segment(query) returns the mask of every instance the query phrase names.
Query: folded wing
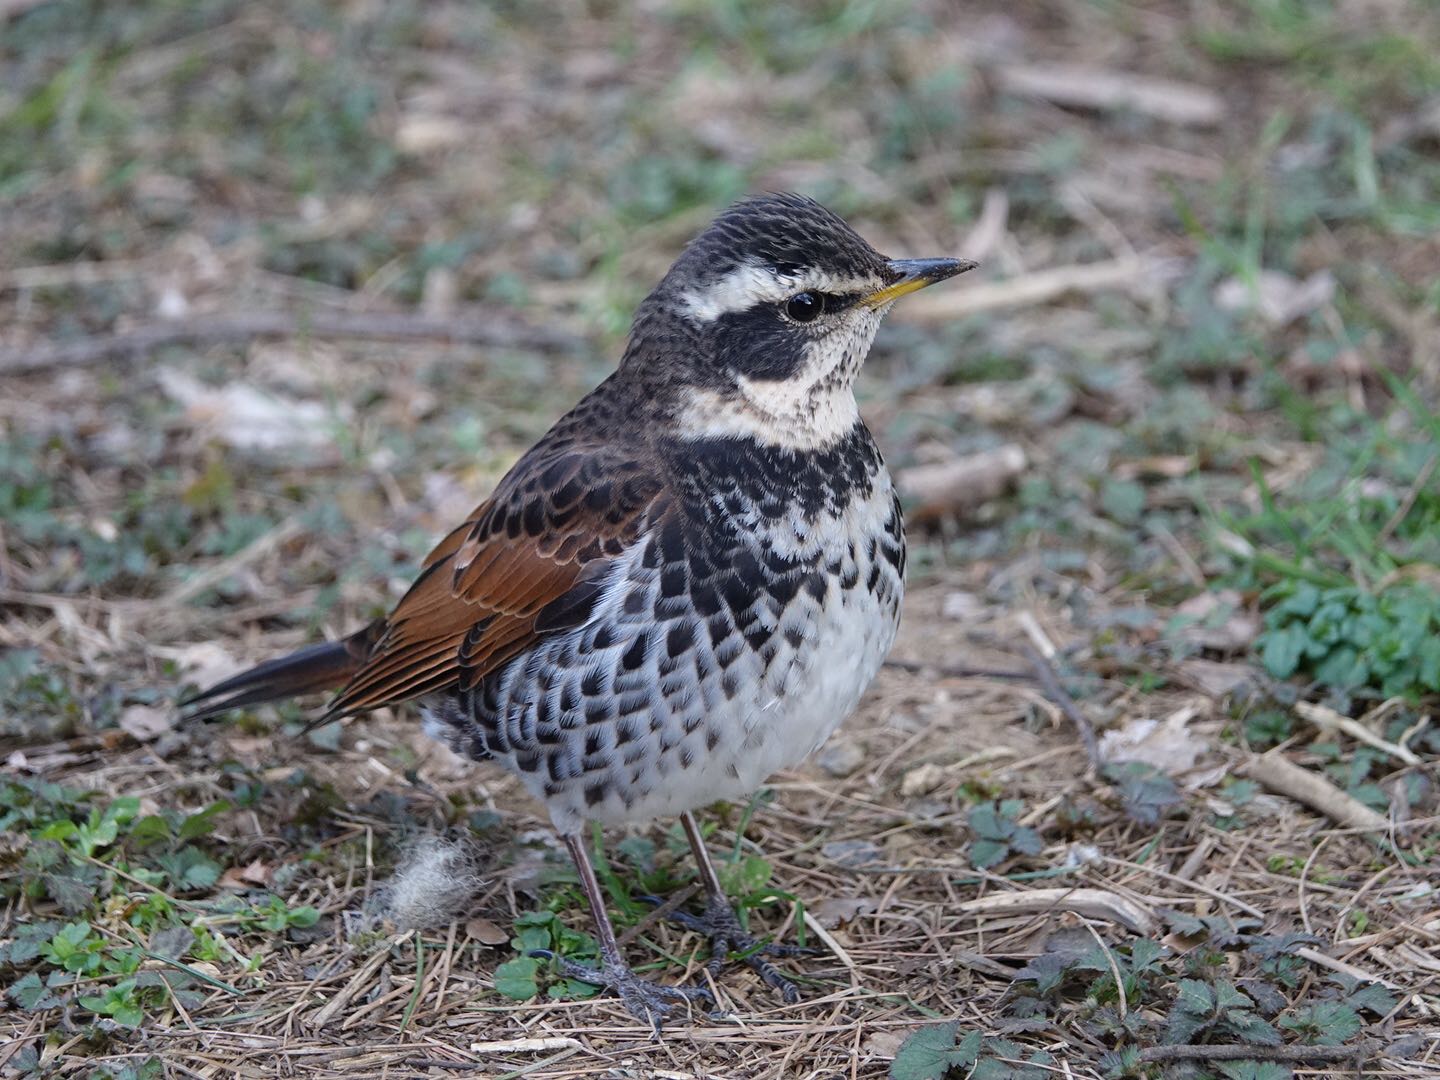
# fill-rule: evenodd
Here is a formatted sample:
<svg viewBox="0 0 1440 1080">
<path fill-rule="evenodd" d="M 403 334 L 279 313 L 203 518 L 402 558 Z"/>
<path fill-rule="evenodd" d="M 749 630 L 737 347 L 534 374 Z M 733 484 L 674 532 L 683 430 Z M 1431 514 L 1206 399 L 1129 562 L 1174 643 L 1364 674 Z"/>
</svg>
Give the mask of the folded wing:
<svg viewBox="0 0 1440 1080">
<path fill-rule="evenodd" d="M 495 494 L 432 550 L 418 579 L 380 627 L 367 657 L 331 703 L 326 718 L 357 713 L 453 687 L 468 689 L 546 634 L 584 623 L 599 594 L 607 567 L 671 509 L 659 470 L 636 456 L 611 448 L 571 448 L 533 455 L 507 477 Z"/>
</svg>

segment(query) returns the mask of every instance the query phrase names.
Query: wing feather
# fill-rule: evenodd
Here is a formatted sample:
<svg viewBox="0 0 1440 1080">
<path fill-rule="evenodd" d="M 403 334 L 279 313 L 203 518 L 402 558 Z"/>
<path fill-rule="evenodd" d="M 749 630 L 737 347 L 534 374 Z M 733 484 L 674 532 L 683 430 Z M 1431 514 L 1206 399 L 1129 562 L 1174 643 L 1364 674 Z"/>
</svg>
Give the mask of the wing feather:
<svg viewBox="0 0 1440 1080">
<path fill-rule="evenodd" d="M 456 686 L 468 689 L 541 638 L 586 618 L 598 594 L 596 583 L 608 565 L 665 518 L 671 507 L 659 469 L 630 452 L 611 447 L 578 448 L 572 444 L 546 454 L 542 445 L 520 462 L 491 498 L 437 545 L 425 560 L 422 574 L 389 615 L 368 657 L 332 702 L 326 716 L 348 715 Z"/>
</svg>

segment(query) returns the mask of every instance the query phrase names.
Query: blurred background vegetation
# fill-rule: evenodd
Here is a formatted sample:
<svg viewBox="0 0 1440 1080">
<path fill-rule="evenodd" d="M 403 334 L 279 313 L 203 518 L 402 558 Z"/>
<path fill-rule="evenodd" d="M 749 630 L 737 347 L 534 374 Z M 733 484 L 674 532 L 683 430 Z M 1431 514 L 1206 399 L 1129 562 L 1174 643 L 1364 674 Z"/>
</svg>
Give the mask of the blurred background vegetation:
<svg viewBox="0 0 1440 1080">
<path fill-rule="evenodd" d="M 351 628 L 393 603 L 431 541 L 467 512 L 532 440 L 614 365 L 633 310 L 686 240 L 732 199 L 758 189 L 799 189 L 830 204 L 887 254 L 979 258 L 983 269 L 896 309 L 861 380 L 862 407 L 910 501 L 913 589 L 961 590 L 906 619 L 962 624 L 975 611 L 1047 610 L 1087 675 L 1116 691 L 1086 703 L 1115 716 L 1180 683 L 1175 663 L 1204 659 L 1215 689 L 1263 685 L 1227 707 L 1226 745 L 1260 750 L 1299 736 L 1332 782 L 1374 808 L 1394 807 L 1386 755 L 1307 730 L 1290 708 L 1298 698 L 1358 717 L 1432 761 L 1440 740 L 1422 725 L 1440 685 L 1440 8 L 1424 0 L 1060 0 L 1028 4 L 931 0 L 519 2 L 252 0 L 0 0 L 0 739 L 18 750 L 99 732 L 155 740 L 177 689 L 278 649 Z M 58 828 L 93 863 L 138 809 L 89 810 L 20 793 L 4 827 Z M 378 314 L 421 319 L 426 332 L 405 342 L 335 332 L 348 319 Z M 321 819 L 343 800 L 333 790 L 269 807 L 284 828 Z M 221 319 L 288 312 L 293 334 L 220 338 Z M 205 889 L 232 859 L 212 848 L 170 886 Z M 226 759 L 226 800 L 259 807 L 261 783 Z M 965 481 L 977 461 L 1010 462 L 977 499 Z M 244 916 L 269 930 L 301 927 L 282 904 Z M 126 347 L 124 334 L 179 328 L 164 347 Z M 167 808 L 159 835 L 178 845 L 188 818 Z M 269 713 L 240 721 L 242 737 L 277 730 Z M 1434 797 L 1411 786 L 1418 814 Z"/>
</svg>

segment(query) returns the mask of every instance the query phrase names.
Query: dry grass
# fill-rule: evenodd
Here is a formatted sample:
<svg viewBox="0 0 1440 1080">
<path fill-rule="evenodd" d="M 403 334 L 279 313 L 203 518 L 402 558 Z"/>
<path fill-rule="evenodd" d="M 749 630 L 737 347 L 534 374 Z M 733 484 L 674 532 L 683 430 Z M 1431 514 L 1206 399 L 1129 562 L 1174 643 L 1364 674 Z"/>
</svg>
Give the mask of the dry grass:
<svg viewBox="0 0 1440 1080">
<path fill-rule="evenodd" d="M 955 666 L 1000 666 L 1024 634 L 1004 611 L 958 625 L 939 611 L 951 587 L 931 584 L 912 593 L 896 660 L 921 664 L 920 672 L 886 669 L 865 707 L 838 738 L 863 749 L 863 765 L 843 778 L 813 768 L 776 778 L 773 802 L 749 819 L 744 839 L 773 863 L 778 883 L 829 929 L 823 956 L 790 963 L 805 978 L 806 1002 L 785 1007 L 746 969 L 732 964 L 715 986 L 724 1015 L 675 1021 L 659 1043 L 612 1001 L 505 1002 L 492 992 L 489 972 L 510 950 L 480 941 L 535 905 L 537 858 L 564 867 L 541 837 L 547 824 L 514 782 L 427 743 L 405 716 L 354 722 L 336 753 L 214 727 L 165 760 L 142 748 L 98 747 L 93 738 L 27 752 L 29 769 L 51 779 L 188 806 L 218 796 L 213 763 L 223 760 L 275 780 L 303 769 L 307 790 L 332 784 L 339 800 L 310 869 L 290 881 L 290 900 L 320 909 L 322 933 L 263 940 L 258 973 L 230 978 L 242 995 L 212 994 L 199 1008 L 157 1016 L 127 1040 L 130 1054 L 160 1056 L 170 1075 L 439 1076 L 459 1071 L 558 1078 L 591 1075 L 786 1077 L 883 1076 L 901 1038 L 927 1014 L 1002 1032 L 1014 975 L 1059 930 L 1084 926 L 1116 946 L 1135 937 L 1127 912 L 1154 920 L 1145 933 L 1165 938 L 1160 911 L 1262 919 L 1267 931 L 1313 931 L 1326 966 L 1393 986 L 1404 1002 L 1382 1030 L 1419 1060 L 1371 1057 L 1364 1075 L 1418 1076 L 1434 1046 L 1396 1041 L 1435 1030 L 1440 955 L 1432 901 L 1434 870 L 1384 858 L 1372 842 L 1279 799 L 1260 796 L 1246 829 L 1216 829 L 1202 790 L 1188 813 L 1147 829 L 1116 812 L 1114 794 L 1092 775 L 1074 733 L 1030 684 L 937 674 Z M 504 823 L 481 833 L 483 882 L 462 919 L 418 932 L 355 916 L 372 906 L 386 874 L 372 855 L 398 828 L 372 801 L 380 793 L 400 796 L 416 829 L 439 831 L 456 804 L 495 808 Z M 967 792 L 979 788 L 1022 799 L 1047 844 L 1030 866 L 1075 869 L 1029 882 L 974 870 L 964 852 Z M 1123 696 L 1126 714 L 1162 715 L 1189 706 L 1209 747 L 1197 775 L 1243 765 L 1248 754 L 1213 739 L 1228 718 L 1213 698 L 1183 690 L 1138 696 L 1110 683 L 1096 697 Z M 239 863 L 293 859 L 293 844 L 253 813 L 229 815 L 220 839 Z M 691 958 L 666 979 L 703 980 L 703 945 L 648 918 L 628 932 L 632 955 Z M 1108 1045 L 1083 1032 L 1084 1003 L 1074 1001 L 1056 1019 L 1066 1038 L 1046 1040 L 1075 1076 L 1099 1076 L 1089 1062 Z M 52 1034 L 62 1075 L 85 1070 L 85 1030 L 62 1022 Z M 1026 902 L 1032 892 L 1059 888 L 1111 893 L 1110 910 L 1063 899 L 1036 913 Z M 767 907 L 765 926 L 794 939 L 796 905 Z M 1094 820 L 1074 832 L 1056 823 L 1075 803 L 1089 805 Z M 718 852 L 735 844 L 733 814 L 711 840 Z M 383 763 L 411 755 L 415 762 L 410 784 Z M 1358 906 L 1371 915 L 1361 935 L 1344 928 Z M 906 780 L 933 766 L 941 770 L 916 791 Z M 566 918 L 584 929 L 583 908 L 575 904 Z M 1061 617 L 1039 608 L 1041 622 L 1063 626 Z M 284 801 L 260 809 L 284 821 Z M 16 1035 L 37 1033 L 17 1015 Z"/>
<path fill-rule="evenodd" d="M 1294 1062 L 1301 1075 L 1440 1076 L 1435 743 L 1414 728 L 1414 765 L 1289 709 L 1297 693 L 1339 708 L 1379 739 L 1399 716 L 1428 717 L 1433 697 L 1385 707 L 1312 684 L 1279 687 L 1279 753 L 1321 783 L 1317 807 L 1241 784 L 1265 743 L 1247 725 L 1274 687 L 1259 671 L 1254 639 L 1271 583 L 1220 526 L 1275 499 L 1303 508 L 1317 476 L 1407 509 L 1370 544 L 1409 543 L 1405 573 L 1423 581 L 1435 554 L 1402 523 L 1438 503 L 1423 424 L 1396 411 L 1384 377 L 1398 373 L 1436 411 L 1435 221 L 1422 192 L 1434 173 L 1434 12 L 1385 1 L 1320 17 L 1288 3 L 830 6 L 823 17 L 751 2 L 609 11 L 573 2 L 555 19 L 505 5 L 226 5 L 154 6 L 101 10 L 1 3 L 0 151 L 0 538 L 0 660 L 33 657 L 35 673 L 0 710 L 8 776 L 140 799 L 144 814 L 231 802 L 202 844 L 227 871 L 216 887 L 172 891 L 177 920 L 226 919 L 218 900 L 315 907 L 319 922 L 278 931 L 230 922 L 197 1001 L 166 1000 L 130 1031 L 77 1008 L 0 1006 L 0 1072 L 43 1055 L 33 1075 L 168 1076 L 884 1077 L 903 1037 L 928 1021 L 952 1021 L 1053 1052 L 1045 1076 L 1098 1077 L 1119 1037 L 1099 1021 L 1114 998 L 1074 981 L 1027 1016 L 1022 968 L 1065 931 L 1086 934 L 1117 966 L 1137 939 L 1164 943 L 1167 968 L 1128 1009 L 1151 1049 L 1180 977 L 1256 977 L 1277 987 L 1287 1014 L 1334 994 L 1337 971 L 1393 990 L 1390 1016 L 1365 1015 L 1362 1063 Z M 912 584 L 895 661 L 818 762 L 776 780 L 754 814 L 718 809 L 713 850 L 764 856 L 785 899 L 751 911 L 765 929 L 825 946 L 800 962 L 807 1000 L 785 1007 L 740 964 L 716 982 L 723 1015 L 676 1020 L 659 1043 L 608 999 L 509 1002 L 492 988 L 515 917 L 548 905 L 576 930 L 587 922 L 545 822 L 514 781 L 428 744 L 408 714 L 384 712 L 307 742 L 290 711 L 177 730 L 169 704 L 177 687 L 356 624 L 394 600 L 429 541 L 471 508 L 530 441 L 610 367 L 630 309 L 692 231 L 741 190 L 789 186 L 821 194 L 894 254 L 959 252 L 986 266 L 888 327 L 862 384 L 865 412 L 893 465 L 957 468 L 998 447 L 1019 447 L 1028 465 L 998 496 L 912 531 Z M 1150 744 L 1184 794 L 1155 824 L 1135 822 L 1025 658 L 1053 646 L 1064 686 L 1103 739 L 1169 717 L 1175 737 Z M 480 880 L 443 898 L 464 915 L 412 914 L 403 930 L 382 918 L 393 867 L 427 835 L 460 838 Z M 1315 937 L 1281 980 L 1241 944 L 1209 951 L 1166 911 Z M 61 912 L 9 846 L 33 841 L 0 832 L 0 941 Z M 1012 798 L 1043 843 L 981 871 L 971 864 L 973 807 Z M 670 981 L 705 978 L 697 941 L 650 916 L 624 929 L 630 955 Z M 136 903 L 159 893 L 102 852 L 110 890 L 83 916 L 121 942 Z M 1225 587 L 1240 619 L 1212 618 L 1203 641 L 1173 622 L 1182 604 Z M 1390 798 L 1385 837 L 1335 826 L 1336 798 Z M 1283 321 L 1217 304 L 1279 267 L 1268 299 L 1300 305 Z M 689 865 L 660 824 L 638 832 L 656 843 L 654 872 L 683 889 Z M 215 337 L 258 311 L 308 332 Z M 106 339 L 159 325 L 169 343 L 139 352 Z"/>
</svg>

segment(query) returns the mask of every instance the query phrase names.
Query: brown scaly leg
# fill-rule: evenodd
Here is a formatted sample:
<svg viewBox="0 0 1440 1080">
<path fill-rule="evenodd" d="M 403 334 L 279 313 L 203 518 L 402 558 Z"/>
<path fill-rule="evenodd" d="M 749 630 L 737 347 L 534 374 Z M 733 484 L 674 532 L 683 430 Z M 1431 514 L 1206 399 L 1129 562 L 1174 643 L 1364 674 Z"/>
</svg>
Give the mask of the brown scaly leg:
<svg viewBox="0 0 1440 1080">
<path fill-rule="evenodd" d="M 731 951 L 745 953 L 744 963 L 756 971 L 767 985 L 779 991 L 786 1002 L 792 1004 L 800 1000 L 799 988 L 765 957 L 814 955 L 817 950 L 797 946 L 763 942 L 743 929 L 720 883 L 698 825 L 691 812 L 680 814 L 680 820 L 695 857 L 707 898 L 704 912 L 698 915 L 676 911 L 669 916 L 670 921 L 708 937 L 712 955 L 708 967 L 713 976 L 719 971 Z"/>
<path fill-rule="evenodd" d="M 547 950 L 536 950 L 530 954 L 554 960 L 563 976 L 614 990 L 631 1014 L 651 1024 L 654 1033 L 658 1036 L 663 1022 L 679 1002 L 713 1002 L 713 996 L 706 987 L 676 987 L 650 982 L 634 974 L 621 953 L 587 849 L 578 835 L 567 835 L 563 839 L 575 865 L 595 922 L 600 955 L 598 968 L 555 956 Z"/>
</svg>

